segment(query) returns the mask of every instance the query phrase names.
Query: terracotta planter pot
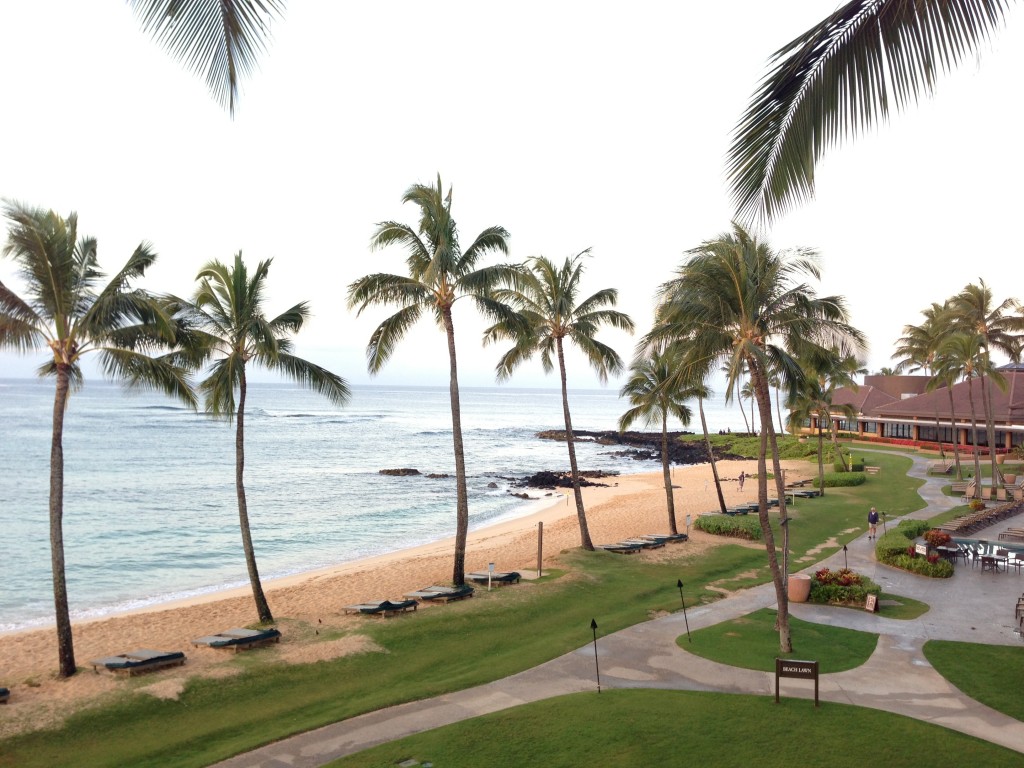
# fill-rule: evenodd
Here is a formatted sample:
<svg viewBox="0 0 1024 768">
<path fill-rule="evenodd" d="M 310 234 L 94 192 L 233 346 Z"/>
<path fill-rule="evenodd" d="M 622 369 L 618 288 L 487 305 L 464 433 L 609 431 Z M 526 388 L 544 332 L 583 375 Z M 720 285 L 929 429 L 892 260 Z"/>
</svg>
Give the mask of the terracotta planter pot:
<svg viewBox="0 0 1024 768">
<path fill-rule="evenodd" d="M 807 602 L 809 596 L 811 585 L 811 576 L 804 574 L 791 574 L 788 578 L 788 599 L 792 602 L 802 603 Z"/>
</svg>

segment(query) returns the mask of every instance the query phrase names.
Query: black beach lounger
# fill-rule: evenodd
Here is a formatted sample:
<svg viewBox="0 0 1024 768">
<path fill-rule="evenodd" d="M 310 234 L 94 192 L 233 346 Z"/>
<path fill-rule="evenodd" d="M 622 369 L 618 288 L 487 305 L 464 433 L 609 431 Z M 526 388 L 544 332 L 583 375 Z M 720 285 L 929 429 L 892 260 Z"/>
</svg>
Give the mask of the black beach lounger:
<svg viewBox="0 0 1024 768">
<path fill-rule="evenodd" d="M 440 602 L 445 603 L 466 598 L 472 597 L 475 591 L 475 589 L 467 584 L 459 587 L 437 586 L 431 586 L 406 594 L 405 598 L 417 598 L 432 602 Z"/>
<path fill-rule="evenodd" d="M 255 630 L 240 628 L 233 628 L 214 635 L 197 638 L 192 641 L 193 646 L 199 646 L 203 645 L 213 648 L 221 649 L 225 648 L 237 651 L 279 642 L 282 634 L 277 629 Z"/>
<path fill-rule="evenodd" d="M 5 687 L 0 687 L 0 703 L 7 704 L 10 696 L 10 691 Z"/>
<path fill-rule="evenodd" d="M 519 583 L 521 576 L 519 572 L 496 572 L 492 573 L 486 572 L 473 572 L 465 575 L 467 578 L 478 584 L 487 584 L 489 580 L 493 584 L 506 584 Z"/>
<path fill-rule="evenodd" d="M 138 673 L 167 667 L 184 665 L 186 658 L 183 652 L 169 652 L 146 649 L 138 649 L 123 654 L 94 660 L 89 662 L 97 673 L 101 667 L 115 673 L 123 673 L 129 676 Z"/>
<path fill-rule="evenodd" d="M 688 540 L 688 535 L 685 533 L 678 533 L 674 534 L 650 534 L 638 537 L 639 538 L 646 538 L 665 541 L 669 543 L 680 542 L 684 542 Z"/>
<path fill-rule="evenodd" d="M 612 544 L 597 545 L 597 549 L 601 549 L 618 554 L 635 554 L 641 551 L 642 547 L 640 544 L 631 544 L 623 542 Z"/>
<path fill-rule="evenodd" d="M 345 607 L 344 614 L 357 613 L 368 615 L 373 615 L 385 617 L 416 610 L 418 605 L 417 601 L 413 599 L 399 601 L 379 600 Z"/>
</svg>

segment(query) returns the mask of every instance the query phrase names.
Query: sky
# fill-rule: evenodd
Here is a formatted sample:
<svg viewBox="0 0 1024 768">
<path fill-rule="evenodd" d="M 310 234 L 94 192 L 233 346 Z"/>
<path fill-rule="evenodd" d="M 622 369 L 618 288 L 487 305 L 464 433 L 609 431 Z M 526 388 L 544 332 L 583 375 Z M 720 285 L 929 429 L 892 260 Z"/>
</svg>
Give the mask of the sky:
<svg viewBox="0 0 1024 768">
<path fill-rule="evenodd" d="M 685 251 L 728 230 L 733 215 L 723 169 L 731 135 L 772 53 L 835 9 L 829 0 L 712 3 L 612 2 L 292 2 L 257 72 L 245 82 L 234 120 L 210 96 L 204 84 L 142 33 L 127 5 L 115 0 L 0 2 L 0 58 L 4 111 L 0 126 L 0 197 L 79 216 L 79 232 L 97 237 L 100 266 L 112 273 L 141 241 L 150 242 L 160 257 L 141 285 L 156 291 L 190 296 L 198 270 L 211 259 L 229 262 L 239 249 L 249 264 L 272 257 L 267 305 L 272 314 L 306 300 L 314 317 L 295 340 L 297 353 L 344 376 L 351 383 L 447 385 L 448 363 L 444 335 L 428 318 L 420 321 L 376 378 L 366 372 L 365 347 L 372 331 L 393 309 L 371 308 L 358 317 L 346 307 L 347 285 L 370 272 L 405 272 L 400 250 L 369 251 L 375 223 L 391 219 L 415 225 L 416 211 L 400 199 L 411 183 L 433 183 L 438 173 L 453 190 L 453 213 L 464 245 L 486 226 L 502 225 L 511 233 L 511 261 L 542 254 L 558 262 L 589 247 L 583 294 L 613 286 L 641 336 L 650 328 L 656 290 L 681 265 Z M 865 364 L 873 371 L 891 364 L 892 344 L 932 301 L 942 301 L 979 278 L 994 286 L 997 299 L 1022 296 L 1020 240 L 1014 234 L 1022 203 L 1020 75 L 1024 70 L 1024 14 L 1013 7 L 1005 29 L 950 75 L 940 79 L 936 95 L 854 142 L 830 151 L 818 167 L 817 196 L 760 232 L 775 248 L 814 247 L 821 253 L 820 294 L 845 296 L 853 322 L 871 341 Z M 502 347 L 481 347 L 482 321 L 465 301 L 455 314 L 461 384 L 491 386 Z M 0 353 L 0 377 L 31 376 L 43 357 Z M 536 359 L 523 365 L 508 384 L 523 387 L 557 387 Z M 601 385 L 580 357 L 568 361 L 570 388 Z M 637 337 L 607 330 L 599 336 L 629 361 Z M 0 280 L 18 289 L 14 264 L 0 259 Z"/>
</svg>

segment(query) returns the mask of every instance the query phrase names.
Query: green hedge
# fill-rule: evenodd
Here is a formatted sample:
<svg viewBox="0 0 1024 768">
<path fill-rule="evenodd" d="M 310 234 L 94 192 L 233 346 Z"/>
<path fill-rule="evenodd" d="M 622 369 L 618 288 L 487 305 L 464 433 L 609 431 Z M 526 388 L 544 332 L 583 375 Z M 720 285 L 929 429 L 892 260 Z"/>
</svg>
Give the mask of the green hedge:
<svg viewBox="0 0 1024 768">
<path fill-rule="evenodd" d="M 935 578 L 950 578 L 954 572 L 954 564 L 942 559 L 932 562 L 923 556 L 911 554 L 914 540 L 924 534 L 931 527 L 926 521 L 914 520 L 904 520 L 895 528 L 878 539 L 875 549 L 876 557 L 879 562 L 914 573 Z"/>
<path fill-rule="evenodd" d="M 702 515 L 697 518 L 694 524 L 695 528 L 710 534 L 752 540 L 761 540 L 763 535 L 757 515 L 733 516 L 715 514 L 713 515 Z"/>
<path fill-rule="evenodd" d="M 824 487 L 848 487 L 860 485 L 866 482 L 866 475 L 858 472 L 833 472 L 824 474 Z M 814 478 L 814 484 L 817 488 L 820 486 L 818 478 Z"/>
<path fill-rule="evenodd" d="M 851 605 L 864 606 L 868 594 L 881 595 L 881 587 L 866 577 L 846 569 L 836 572 L 831 572 L 826 568 L 818 571 L 812 579 L 809 602 L 836 605 Z"/>
</svg>

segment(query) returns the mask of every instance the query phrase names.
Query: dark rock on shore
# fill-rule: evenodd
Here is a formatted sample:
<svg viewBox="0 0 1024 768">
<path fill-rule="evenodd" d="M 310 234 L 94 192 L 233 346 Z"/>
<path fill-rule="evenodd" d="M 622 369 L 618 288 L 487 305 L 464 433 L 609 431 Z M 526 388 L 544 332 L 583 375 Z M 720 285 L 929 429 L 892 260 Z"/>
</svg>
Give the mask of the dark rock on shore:
<svg viewBox="0 0 1024 768">
<path fill-rule="evenodd" d="M 414 468 L 398 468 L 394 469 L 383 469 L 379 470 L 379 474 L 389 476 L 408 476 L 419 475 L 421 474 L 419 470 Z"/>
<path fill-rule="evenodd" d="M 624 446 L 624 450 L 614 452 L 614 455 L 630 457 L 636 460 L 661 461 L 661 433 L 645 432 L 590 431 L 574 430 L 575 440 L 579 442 L 587 441 L 610 446 L 615 445 Z M 706 463 L 710 460 L 704 441 L 693 441 L 681 442 L 678 438 L 684 435 L 693 435 L 693 432 L 668 432 L 670 463 L 679 465 L 688 464 Z M 565 441 L 565 430 L 547 430 L 536 434 L 538 438 Z M 715 450 L 715 460 L 724 459 L 743 458 L 734 454 Z"/>
<path fill-rule="evenodd" d="M 541 471 L 516 482 L 516 486 L 547 489 L 564 488 L 572 488 L 572 475 L 567 472 Z M 616 474 L 598 470 L 594 471 L 580 471 L 580 486 L 602 486 L 606 487 L 608 483 L 593 482 L 597 479 L 616 477 Z"/>
</svg>

